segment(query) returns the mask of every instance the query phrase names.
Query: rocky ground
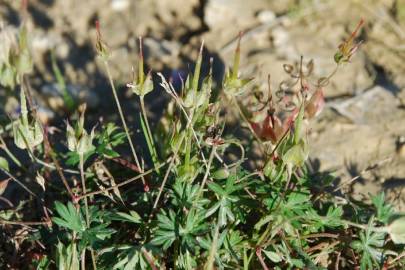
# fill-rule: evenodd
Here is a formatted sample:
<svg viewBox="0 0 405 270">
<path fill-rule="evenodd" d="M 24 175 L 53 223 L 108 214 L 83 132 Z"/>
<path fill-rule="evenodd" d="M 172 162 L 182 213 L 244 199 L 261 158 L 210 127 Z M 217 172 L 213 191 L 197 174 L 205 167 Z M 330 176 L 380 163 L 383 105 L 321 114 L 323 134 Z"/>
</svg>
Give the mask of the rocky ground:
<svg viewBox="0 0 405 270">
<path fill-rule="evenodd" d="M 354 194 L 361 199 L 363 194 L 380 192 L 385 189 L 398 208 L 405 209 L 405 76 L 405 0 L 347 0 L 343 1 L 299 0 L 280 1 L 260 0 L 96 0 L 30 0 L 28 5 L 32 49 L 35 53 L 35 74 L 32 78 L 34 87 L 41 101 L 45 117 L 56 118 L 47 108 L 54 110 L 60 108 L 60 99 L 54 85 L 48 82 L 56 81 L 51 66 L 51 51 L 53 51 L 70 89 L 89 103 L 90 108 L 106 117 L 114 112 L 109 97 L 109 91 L 101 64 L 96 58 L 94 48 L 95 34 L 94 21 L 100 20 L 103 34 L 112 51 L 113 75 L 122 86 L 131 80 L 131 66 L 137 62 L 138 36 L 144 36 L 145 57 L 149 68 L 169 75 L 187 71 L 197 54 L 200 43 L 205 40 L 206 54 L 214 58 L 214 72 L 218 79 L 223 75 L 224 63 L 230 63 L 239 30 L 245 32 L 242 44 L 242 72 L 255 77 L 256 82 L 266 87 L 268 74 L 272 75 L 272 88 L 276 89 L 285 76 L 282 64 L 296 62 L 302 54 L 306 59 L 315 59 L 315 76 L 321 77 L 331 72 L 334 67 L 333 57 L 337 46 L 362 17 L 367 21 L 360 37 L 366 42 L 351 63 L 338 72 L 326 89 L 327 108 L 313 123 L 309 136 L 311 143 L 311 168 L 318 172 L 331 172 L 339 179 L 344 191 Z M 19 25 L 19 1 L 8 0 L 0 2 L 0 18 L 4 22 L 2 29 Z M 157 93 L 148 100 L 150 113 L 157 113 L 163 97 Z M 136 106 L 129 102 L 125 106 L 130 109 Z M 7 106 L 12 107 L 14 101 L 8 100 Z"/>
</svg>

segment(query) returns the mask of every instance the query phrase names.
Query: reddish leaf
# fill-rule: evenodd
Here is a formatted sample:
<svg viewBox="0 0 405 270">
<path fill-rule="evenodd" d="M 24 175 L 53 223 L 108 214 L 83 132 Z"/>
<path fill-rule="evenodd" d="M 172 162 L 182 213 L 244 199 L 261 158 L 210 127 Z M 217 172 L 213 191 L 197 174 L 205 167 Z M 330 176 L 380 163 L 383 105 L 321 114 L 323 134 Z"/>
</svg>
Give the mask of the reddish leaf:
<svg viewBox="0 0 405 270">
<path fill-rule="evenodd" d="M 2 195 L 6 189 L 10 180 L 10 178 L 5 180 L 4 180 L 0 182 L 0 195 Z"/>
<path fill-rule="evenodd" d="M 278 141 L 284 133 L 285 131 L 285 127 L 283 127 L 282 123 L 278 117 L 269 115 L 262 121 L 257 123 L 251 122 L 251 126 L 255 133 L 262 139 L 267 141 L 270 140 L 273 144 L 278 142 Z"/>
<path fill-rule="evenodd" d="M 310 119 L 318 115 L 323 109 L 325 105 L 325 101 L 322 88 L 320 88 L 316 90 L 307 104 L 305 108 L 305 114 L 306 118 Z"/>
</svg>

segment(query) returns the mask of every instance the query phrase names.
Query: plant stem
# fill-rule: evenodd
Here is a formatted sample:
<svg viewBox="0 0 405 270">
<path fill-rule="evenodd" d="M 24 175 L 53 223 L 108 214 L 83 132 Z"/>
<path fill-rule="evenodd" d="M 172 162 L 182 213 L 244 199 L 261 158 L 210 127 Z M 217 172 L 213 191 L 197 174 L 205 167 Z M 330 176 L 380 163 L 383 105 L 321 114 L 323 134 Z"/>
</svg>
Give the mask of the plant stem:
<svg viewBox="0 0 405 270">
<path fill-rule="evenodd" d="M 215 228 L 215 232 L 211 246 L 210 252 L 208 257 L 205 269 L 208 270 L 213 270 L 214 268 L 215 254 L 216 256 L 217 250 L 218 241 L 219 231 L 219 219 Z"/>
<path fill-rule="evenodd" d="M 101 190 L 90 192 L 86 194 L 80 195 L 82 196 L 77 197 L 77 200 L 80 200 L 87 197 L 99 194 L 101 194 L 114 189 L 128 184 L 153 172 L 167 164 L 171 159 L 171 158 L 168 160 L 160 164 L 155 168 L 150 169 L 134 177 L 120 183 Z"/>
<path fill-rule="evenodd" d="M 81 256 L 81 269 L 84 270 L 86 269 L 85 262 L 86 258 L 85 253 L 86 249 L 83 249 Z"/>
<path fill-rule="evenodd" d="M 85 182 L 84 171 L 83 166 L 84 168 L 83 161 L 83 154 L 79 154 L 80 158 L 79 164 L 80 170 L 81 179 L 82 185 L 82 190 L 83 194 L 86 194 L 86 186 Z M 89 228 L 89 217 L 88 202 L 86 197 L 84 201 L 85 207 L 85 212 L 86 224 L 86 228 Z M 84 248 L 82 252 L 81 259 L 81 263 L 82 269 L 86 270 L 85 269 L 85 257 L 86 249 Z"/>
<path fill-rule="evenodd" d="M 54 165 L 48 163 L 34 156 L 34 161 L 39 164 L 42 165 L 47 168 L 50 169 L 54 170 L 58 168 Z M 74 174 L 80 174 L 80 172 L 76 170 L 66 169 L 60 169 L 63 171 L 67 173 Z"/>
<path fill-rule="evenodd" d="M 6 144 L 3 138 L 0 135 L 0 140 L 1 144 L 0 148 L 4 150 L 6 153 L 18 167 L 22 168 L 26 170 L 27 169 L 23 167 L 21 163 L 9 149 Z"/>
<path fill-rule="evenodd" d="M 195 204 L 196 203 L 203 192 L 204 187 L 208 178 L 210 171 L 210 169 L 213 159 L 214 158 L 217 146 L 215 144 L 212 148 L 208 161 L 208 163 L 206 171 L 200 187 L 199 192 L 198 192 L 195 200 L 193 204 Z"/>
<path fill-rule="evenodd" d="M 18 184 L 29 193 L 35 197 L 38 198 L 38 196 L 34 193 L 25 185 L 20 181 L 13 176 L 12 174 L 5 170 L 1 168 L 0 169 L 3 173 L 4 173 L 10 178 Z"/>
<path fill-rule="evenodd" d="M 50 223 L 50 221 L 11 221 L 0 218 L 0 224 L 14 225 L 27 226 L 45 225 L 51 224 Z"/>
<path fill-rule="evenodd" d="M 142 253 L 147 261 L 148 261 L 149 265 L 152 269 L 152 270 L 156 270 L 158 269 L 153 261 L 153 259 L 149 254 L 147 250 L 143 247 L 142 246 L 141 251 Z"/>
<path fill-rule="evenodd" d="M 150 141 L 151 148 L 150 150 L 154 166 L 157 166 L 158 164 L 158 159 L 155 145 L 150 127 L 147 115 L 143 95 L 142 97 L 141 95 L 140 100 L 141 109 L 143 117 L 147 130 L 147 136 L 146 134 L 144 135 L 148 137 L 148 141 Z M 158 169 L 157 172 L 159 173 Z"/>
<path fill-rule="evenodd" d="M 386 233 L 388 232 L 388 228 L 386 227 L 374 227 L 364 224 L 360 224 L 345 220 L 342 220 L 342 222 L 346 225 L 354 227 L 365 230 L 369 230 L 373 232 L 379 232 Z"/>
<path fill-rule="evenodd" d="M 149 216 L 148 221 L 147 223 L 149 224 L 154 214 L 160 198 L 167 181 L 168 177 L 173 166 L 179 150 L 179 148 L 176 148 L 174 152 L 168 167 L 168 169 L 167 169 L 161 185 L 159 189 L 159 191 L 158 195 L 155 200 L 151 213 Z M 181 145 L 184 137 L 183 136 L 179 143 L 179 145 Z"/>
<path fill-rule="evenodd" d="M 72 191 L 68 183 L 66 178 L 63 173 L 63 171 L 58 161 L 55 156 L 55 154 L 51 145 L 49 141 L 47 136 L 44 135 L 44 142 L 47 147 L 48 147 L 49 151 L 49 156 L 50 156 L 55 167 L 64 185 L 72 200 L 73 201 L 75 200 L 75 196 Z"/>
<path fill-rule="evenodd" d="M 159 192 L 155 200 L 152 210 L 152 213 L 156 208 L 158 203 L 161 195 L 163 191 L 164 187 L 166 183 L 171 170 L 175 160 L 175 158 L 173 157 L 166 172 L 163 180 L 161 185 L 159 189 Z"/>
<path fill-rule="evenodd" d="M 256 249 L 256 254 L 263 269 L 264 270 L 268 270 L 268 269 L 267 265 L 266 265 L 264 260 L 261 254 L 261 249 L 260 247 Z"/>
<path fill-rule="evenodd" d="M 191 155 L 191 145 L 192 141 L 190 129 L 187 132 L 187 134 L 186 139 L 187 137 L 186 144 L 185 162 L 185 164 L 186 170 L 189 171 Z"/>
<path fill-rule="evenodd" d="M 83 154 L 79 154 L 80 159 L 79 161 L 80 173 L 82 185 L 82 189 L 83 194 L 85 194 L 87 193 L 85 180 L 84 171 L 84 159 Z M 86 225 L 88 228 L 90 224 L 89 220 L 89 217 L 88 202 L 86 197 L 84 201 L 85 207 L 86 221 Z"/>
<path fill-rule="evenodd" d="M 79 154 L 80 160 L 79 162 L 81 179 L 83 191 L 83 195 L 87 193 L 84 172 L 84 158 L 83 154 Z M 86 196 L 84 199 L 85 209 L 86 227 L 89 228 L 90 226 L 90 219 L 89 214 L 88 201 Z M 96 269 L 96 266 L 94 253 L 90 246 L 91 257 L 92 259 L 93 269 Z M 85 251 L 86 249 L 83 250 L 82 259 L 82 267 L 86 266 L 85 265 Z"/>
<path fill-rule="evenodd" d="M 128 141 L 136 164 L 141 170 L 143 173 L 143 169 L 140 165 L 140 163 L 135 149 L 131 138 L 129 132 L 123 113 L 121 105 L 119 100 L 118 97 L 109 67 L 108 62 L 104 60 L 104 65 L 106 70 L 109 81 L 113 94 L 118 110 Z M 142 180 L 143 184 L 145 184 L 145 180 L 142 176 Z"/>
</svg>

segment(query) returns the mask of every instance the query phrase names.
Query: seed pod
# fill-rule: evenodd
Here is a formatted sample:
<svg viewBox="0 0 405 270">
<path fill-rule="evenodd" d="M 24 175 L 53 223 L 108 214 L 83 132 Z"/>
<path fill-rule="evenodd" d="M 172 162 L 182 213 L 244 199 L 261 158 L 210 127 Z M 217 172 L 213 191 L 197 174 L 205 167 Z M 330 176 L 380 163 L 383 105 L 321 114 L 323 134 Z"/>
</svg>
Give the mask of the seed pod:
<svg viewBox="0 0 405 270">
<path fill-rule="evenodd" d="M 283 68 L 286 73 L 291 74 L 293 72 L 294 68 L 291 64 L 283 64 Z"/>
<path fill-rule="evenodd" d="M 314 67 L 314 62 L 312 58 L 307 64 L 306 66 L 307 70 L 306 73 L 308 74 L 305 76 L 310 76 L 312 74 Z"/>
</svg>

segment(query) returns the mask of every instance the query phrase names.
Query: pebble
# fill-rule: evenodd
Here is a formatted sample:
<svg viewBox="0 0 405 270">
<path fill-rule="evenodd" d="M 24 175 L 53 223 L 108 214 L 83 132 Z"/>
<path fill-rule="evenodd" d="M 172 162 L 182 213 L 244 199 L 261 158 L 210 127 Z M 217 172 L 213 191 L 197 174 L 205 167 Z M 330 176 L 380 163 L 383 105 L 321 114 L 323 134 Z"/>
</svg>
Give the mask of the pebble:
<svg viewBox="0 0 405 270">
<path fill-rule="evenodd" d="M 130 3 L 128 0 L 112 0 L 111 3 L 111 7 L 114 11 L 121 12 L 119 11 L 124 11 L 129 7 Z"/>
<path fill-rule="evenodd" d="M 264 23 L 269 23 L 275 20 L 276 16 L 276 15 L 273 11 L 269 10 L 263 10 L 262 12 L 261 10 L 257 16 L 257 17 L 261 23 L 266 24 Z"/>
<path fill-rule="evenodd" d="M 73 97 L 77 102 L 82 103 L 87 103 L 88 108 L 96 108 L 99 103 L 99 98 L 94 92 L 87 89 L 83 89 L 82 87 L 74 85 L 68 84 L 67 86 L 67 90 Z M 64 101 L 62 97 L 62 94 L 60 90 L 58 85 L 54 83 L 50 83 L 52 84 L 47 84 L 42 87 L 41 90 L 42 95 L 48 103 L 50 108 L 53 110 L 60 110 L 64 105 Z"/>
</svg>

